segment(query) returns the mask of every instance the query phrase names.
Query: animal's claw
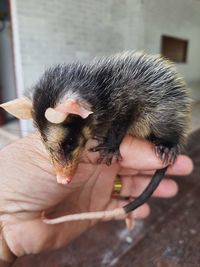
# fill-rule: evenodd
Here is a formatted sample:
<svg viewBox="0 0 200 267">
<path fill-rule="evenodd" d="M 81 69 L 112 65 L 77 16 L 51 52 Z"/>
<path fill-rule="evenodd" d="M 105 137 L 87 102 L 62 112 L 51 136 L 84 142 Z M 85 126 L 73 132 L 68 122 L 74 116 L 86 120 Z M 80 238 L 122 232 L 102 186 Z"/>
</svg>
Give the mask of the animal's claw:
<svg viewBox="0 0 200 267">
<path fill-rule="evenodd" d="M 101 156 L 101 152 L 100 155 L 100 157 L 103 157 L 103 159 L 105 162 L 107 166 L 109 166 L 113 163 L 115 163 L 122 160 L 122 157 L 120 153 L 119 149 L 115 151 L 108 151 Z"/>
<path fill-rule="evenodd" d="M 96 163 L 100 164 L 103 163 L 109 166 L 113 163 L 116 162 L 121 161 L 122 159 L 122 157 L 120 153 L 119 149 L 113 149 L 107 148 L 104 144 L 100 144 L 90 149 L 89 150 L 89 151 L 94 152 L 99 152 L 100 156 Z"/>
<path fill-rule="evenodd" d="M 177 149 L 174 148 L 171 152 L 171 157 L 172 165 L 175 161 L 177 156 Z"/>
<path fill-rule="evenodd" d="M 155 148 L 155 152 L 157 157 L 161 159 L 159 160 L 162 160 L 165 165 L 172 164 L 174 164 L 175 161 L 177 156 L 177 148 L 175 147 L 170 148 L 163 145 L 156 145 Z"/>
<path fill-rule="evenodd" d="M 89 149 L 89 151 L 94 152 L 96 152 L 104 150 L 106 148 L 101 144 L 99 145 L 98 145 Z"/>
<path fill-rule="evenodd" d="M 93 136 L 92 140 L 93 139 L 97 141 L 100 142 L 101 142 L 105 139 L 104 138 L 103 136 Z"/>
</svg>

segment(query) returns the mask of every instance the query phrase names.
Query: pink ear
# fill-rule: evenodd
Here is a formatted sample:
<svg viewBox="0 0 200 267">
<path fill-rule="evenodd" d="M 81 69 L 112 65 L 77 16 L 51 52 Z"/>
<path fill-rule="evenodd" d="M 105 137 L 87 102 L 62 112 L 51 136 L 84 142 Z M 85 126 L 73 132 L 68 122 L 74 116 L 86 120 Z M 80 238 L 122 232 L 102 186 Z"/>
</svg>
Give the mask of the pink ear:
<svg viewBox="0 0 200 267">
<path fill-rule="evenodd" d="M 8 112 L 14 116 L 20 119 L 31 119 L 32 117 L 32 103 L 29 99 L 25 98 L 20 98 L 1 104 L 0 107 L 1 107 Z"/>
<path fill-rule="evenodd" d="M 55 109 L 55 110 L 66 114 L 66 115 L 71 114 L 75 114 L 80 116 L 85 119 L 86 118 L 91 114 L 93 113 L 89 108 L 87 104 L 84 104 L 79 101 L 80 100 L 72 99 L 68 99 L 63 102 L 57 105 Z"/>
</svg>

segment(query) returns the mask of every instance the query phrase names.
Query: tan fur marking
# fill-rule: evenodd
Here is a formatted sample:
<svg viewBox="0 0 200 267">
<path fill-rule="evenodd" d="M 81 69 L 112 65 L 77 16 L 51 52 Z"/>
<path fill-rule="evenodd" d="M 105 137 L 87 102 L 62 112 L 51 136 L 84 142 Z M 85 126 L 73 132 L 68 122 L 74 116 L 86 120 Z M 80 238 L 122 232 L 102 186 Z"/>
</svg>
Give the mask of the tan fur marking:
<svg viewBox="0 0 200 267">
<path fill-rule="evenodd" d="M 55 171 L 57 175 L 60 175 L 64 177 L 72 177 L 74 175 L 80 160 L 80 157 L 84 148 L 80 147 L 76 147 L 78 148 L 74 150 L 72 155 L 72 159 L 68 161 L 67 161 L 66 165 L 63 165 L 63 163 L 53 160 L 53 164 L 55 168 Z"/>
<path fill-rule="evenodd" d="M 83 137 L 80 137 L 78 141 L 79 143 L 76 149 L 72 152 L 71 157 L 71 159 L 66 162 L 62 162 L 59 158 L 55 158 L 54 154 L 53 156 L 52 154 L 52 162 L 54 166 L 56 174 L 61 176 L 64 177 L 72 177 L 74 174 L 76 170 L 80 160 L 81 155 L 84 149 L 83 143 L 84 141 Z M 57 135 L 57 141 L 61 141 L 63 137 L 62 135 L 62 131 L 61 130 L 59 138 Z M 54 135 L 51 137 L 53 138 L 51 142 L 55 142 Z M 53 133 L 55 134 L 59 132 L 57 132 L 57 128 L 56 131 Z M 56 150 L 56 143 L 55 145 L 55 152 Z M 52 148 L 52 144 L 54 143 L 50 143 Z"/>
<path fill-rule="evenodd" d="M 91 138 L 92 136 L 91 137 L 91 132 L 89 127 L 85 126 L 83 129 L 83 131 L 82 131 L 84 136 L 87 140 Z"/>
<path fill-rule="evenodd" d="M 46 134 L 47 138 L 47 146 L 54 148 L 58 146 L 58 144 L 60 144 L 64 139 L 66 135 L 66 129 L 62 128 L 63 127 L 56 125 L 58 126 L 53 125 L 49 127 Z"/>
<path fill-rule="evenodd" d="M 145 138 L 151 133 L 150 126 L 150 116 L 147 116 L 146 114 L 145 118 L 140 118 L 140 120 L 135 123 L 133 127 L 132 127 L 128 130 L 128 134 L 135 136 L 139 138 Z"/>
</svg>

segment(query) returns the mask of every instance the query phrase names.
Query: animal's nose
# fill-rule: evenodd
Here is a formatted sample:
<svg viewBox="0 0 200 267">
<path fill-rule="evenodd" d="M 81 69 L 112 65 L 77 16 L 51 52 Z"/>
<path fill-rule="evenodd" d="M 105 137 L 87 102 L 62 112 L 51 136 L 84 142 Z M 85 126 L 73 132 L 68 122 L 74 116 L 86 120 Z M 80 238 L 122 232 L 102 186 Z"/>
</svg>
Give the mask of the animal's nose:
<svg viewBox="0 0 200 267">
<path fill-rule="evenodd" d="M 56 175 L 57 183 L 62 184 L 69 184 L 71 182 L 72 178 L 72 176 L 64 176 L 61 174 L 57 173 Z"/>
<path fill-rule="evenodd" d="M 60 184 L 69 184 L 72 179 L 74 172 L 72 170 L 71 166 L 65 165 L 67 166 L 64 166 L 58 163 L 54 163 L 54 167 L 56 175 L 57 181 Z"/>
</svg>

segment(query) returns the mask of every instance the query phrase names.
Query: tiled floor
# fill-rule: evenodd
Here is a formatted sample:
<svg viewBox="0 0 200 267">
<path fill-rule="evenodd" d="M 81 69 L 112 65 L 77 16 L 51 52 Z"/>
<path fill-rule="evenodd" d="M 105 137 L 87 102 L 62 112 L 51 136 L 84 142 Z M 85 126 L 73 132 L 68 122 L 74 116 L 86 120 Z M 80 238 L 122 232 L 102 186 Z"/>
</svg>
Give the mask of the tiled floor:
<svg viewBox="0 0 200 267">
<path fill-rule="evenodd" d="M 12 142 L 20 137 L 20 128 L 19 123 L 18 121 L 14 121 L 2 127 L 0 127 L 0 149 L 4 147 L 6 145 Z M 192 119 L 192 131 L 194 131 L 199 128 L 200 128 L 200 101 L 193 104 Z"/>
</svg>

